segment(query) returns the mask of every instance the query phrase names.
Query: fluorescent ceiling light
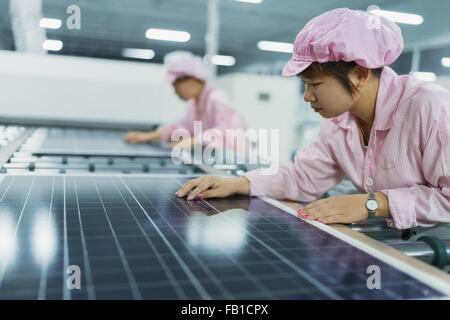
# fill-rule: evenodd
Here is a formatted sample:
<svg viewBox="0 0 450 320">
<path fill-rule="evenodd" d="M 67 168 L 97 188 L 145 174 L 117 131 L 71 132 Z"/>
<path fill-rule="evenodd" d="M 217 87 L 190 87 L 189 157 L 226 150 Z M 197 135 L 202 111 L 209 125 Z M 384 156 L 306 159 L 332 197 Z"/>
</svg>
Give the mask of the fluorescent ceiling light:
<svg viewBox="0 0 450 320">
<path fill-rule="evenodd" d="M 435 73 L 429 72 L 412 72 L 410 75 L 421 81 L 432 82 L 436 81 L 437 77 Z"/>
<path fill-rule="evenodd" d="M 150 39 L 168 41 L 181 42 L 185 42 L 189 41 L 191 36 L 188 32 L 182 31 L 171 30 L 159 29 L 151 28 L 146 31 L 146 37 Z"/>
<path fill-rule="evenodd" d="M 278 42 L 268 41 L 259 41 L 258 43 L 258 47 L 260 50 L 269 51 L 291 53 L 293 52 L 293 44 L 291 43 Z"/>
<path fill-rule="evenodd" d="M 441 62 L 444 67 L 450 68 L 450 57 L 445 57 L 441 59 Z"/>
<path fill-rule="evenodd" d="M 221 55 L 215 55 L 211 57 L 211 63 L 215 65 L 222 66 L 233 66 L 236 62 L 235 58 L 231 56 Z"/>
<path fill-rule="evenodd" d="M 259 4 L 263 2 L 263 0 L 235 0 L 235 1 L 254 4 Z"/>
<path fill-rule="evenodd" d="M 43 49 L 50 51 L 60 51 L 63 47 L 63 42 L 59 40 L 45 40 L 43 43 Z"/>
<path fill-rule="evenodd" d="M 59 29 L 62 25 L 62 21 L 59 19 L 46 18 L 42 18 L 39 23 L 39 25 L 41 28 L 52 29 Z"/>
<path fill-rule="evenodd" d="M 419 25 L 423 23 L 424 21 L 423 17 L 419 15 L 400 12 L 382 10 L 378 9 L 369 9 L 370 14 L 371 13 L 378 14 L 387 18 L 388 19 L 393 21 L 397 23 L 415 25 Z"/>
<path fill-rule="evenodd" d="M 153 50 L 147 49 L 128 48 L 124 48 L 123 50 L 122 48 L 122 56 L 128 58 L 130 58 L 148 60 L 152 59 L 155 55 L 155 53 Z"/>
</svg>

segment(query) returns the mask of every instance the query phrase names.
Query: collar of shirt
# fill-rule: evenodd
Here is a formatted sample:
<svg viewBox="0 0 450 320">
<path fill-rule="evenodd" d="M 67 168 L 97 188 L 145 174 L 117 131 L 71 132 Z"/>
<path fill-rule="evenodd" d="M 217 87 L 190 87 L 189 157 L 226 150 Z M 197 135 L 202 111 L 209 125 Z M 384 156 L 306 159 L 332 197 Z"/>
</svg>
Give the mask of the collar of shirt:
<svg viewBox="0 0 450 320">
<path fill-rule="evenodd" d="M 379 88 L 378 90 L 374 124 L 374 128 L 379 131 L 389 130 L 395 123 L 395 115 L 403 90 L 403 86 L 399 76 L 389 67 L 384 67 L 381 75 Z M 342 128 L 347 129 L 351 126 L 356 124 L 355 116 L 349 112 L 347 112 L 331 120 Z"/>
</svg>

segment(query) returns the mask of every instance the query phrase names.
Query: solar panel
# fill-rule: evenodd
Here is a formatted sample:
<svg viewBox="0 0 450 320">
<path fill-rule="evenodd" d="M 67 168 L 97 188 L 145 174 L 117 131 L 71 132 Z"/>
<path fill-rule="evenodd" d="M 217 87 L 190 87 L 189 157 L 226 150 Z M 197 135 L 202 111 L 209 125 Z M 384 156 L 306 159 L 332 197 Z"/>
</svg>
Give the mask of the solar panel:
<svg viewBox="0 0 450 320">
<path fill-rule="evenodd" d="M 113 155 L 115 156 L 126 155 L 161 157 L 171 157 L 171 151 L 162 149 L 160 145 L 144 144 L 132 145 L 124 142 L 124 138 L 125 132 L 113 130 L 79 129 L 69 128 L 38 128 L 30 138 L 30 142 L 22 147 L 21 151 L 32 152 L 36 154 L 45 154 L 49 155 L 53 154 L 78 155 Z"/>
<path fill-rule="evenodd" d="M 3 175 L 0 188 L 0 299 L 283 299 L 417 299 L 442 297 L 449 294 L 436 283 L 411 276 L 407 272 L 361 250 L 310 223 L 299 219 L 278 207 L 258 198 L 239 197 L 202 201 L 188 201 L 175 197 L 174 193 L 187 178 L 174 176 L 157 177 L 138 175 L 95 176 L 89 175 Z M 369 289 L 367 268 L 375 265 L 381 270 L 380 289 Z M 79 267 L 81 288 L 69 289 L 67 269 L 72 266 Z"/>
</svg>

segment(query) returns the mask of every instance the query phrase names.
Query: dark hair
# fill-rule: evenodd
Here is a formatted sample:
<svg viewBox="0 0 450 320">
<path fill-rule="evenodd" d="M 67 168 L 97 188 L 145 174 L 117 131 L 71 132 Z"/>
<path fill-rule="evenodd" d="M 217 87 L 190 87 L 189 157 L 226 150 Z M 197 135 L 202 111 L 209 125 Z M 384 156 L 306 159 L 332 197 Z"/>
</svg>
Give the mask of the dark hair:
<svg viewBox="0 0 450 320">
<path fill-rule="evenodd" d="M 341 61 L 337 62 L 333 62 L 321 63 L 315 62 L 310 65 L 307 69 L 300 73 L 301 76 L 311 79 L 316 77 L 325 76 L 331 76 L 337 79 L 348 93 L 352 95 L 352 96 L 356 94 L 358 90 L 350 80 L 348 76 L 351 71 L 357 66 L 356 62 L 348 62 Z M 381 75 L 383 68 L 379 68 L 375 69 L 369 69 L 373 75 L 379 78 Z"/>
<path fill-rule="evenodd" d="M 183 82 L 185 80 L 192 78 L 192 77 L 184 75 L 182 76 L 181 76 L 177 78 L 176 79 L 173 83 L 174 84 Z"/>
<path fill-rule="evenodd" d="M 176 83 L 180 83 L 186 80 L 191 79 L 192 79 L 196 81 L 204 83 L 206 81 L 198 79 L 192 76 L 184 75 L 185 76 L 181 76 L 176 79 L 173 83 L 174 86 Z"/>
</svg>

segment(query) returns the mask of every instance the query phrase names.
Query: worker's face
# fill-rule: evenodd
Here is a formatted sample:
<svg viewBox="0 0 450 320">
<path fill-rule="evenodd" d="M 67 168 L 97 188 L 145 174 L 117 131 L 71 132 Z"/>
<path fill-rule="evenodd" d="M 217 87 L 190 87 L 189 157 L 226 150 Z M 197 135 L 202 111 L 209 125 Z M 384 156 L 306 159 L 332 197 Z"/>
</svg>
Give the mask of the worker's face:
<svg viewBox="0 0 450 320">
<path fill-rule="evenodd" d="M 310 103 L 311 107 L 324 118 L 329 118 L 336 117 L 352 109 L 355 103 L 355 99 L 349 94 L 338 80 L 331 76 L 323 76 L 312 79 L 304 78 L 300 76 L 300 77 L 305 84 L 305 89 L 304 100 Z"/>
<path fill-rule="evenodd" d="M 184 77 L 176 80 L 173 84 L 173 85 L 175 92 L 181 99 L 186 101 L 195 98 L 199 93 L 200 88 L 202 85 L 201 81 L 198 80 L 190 77 Z"/>
</svg>

